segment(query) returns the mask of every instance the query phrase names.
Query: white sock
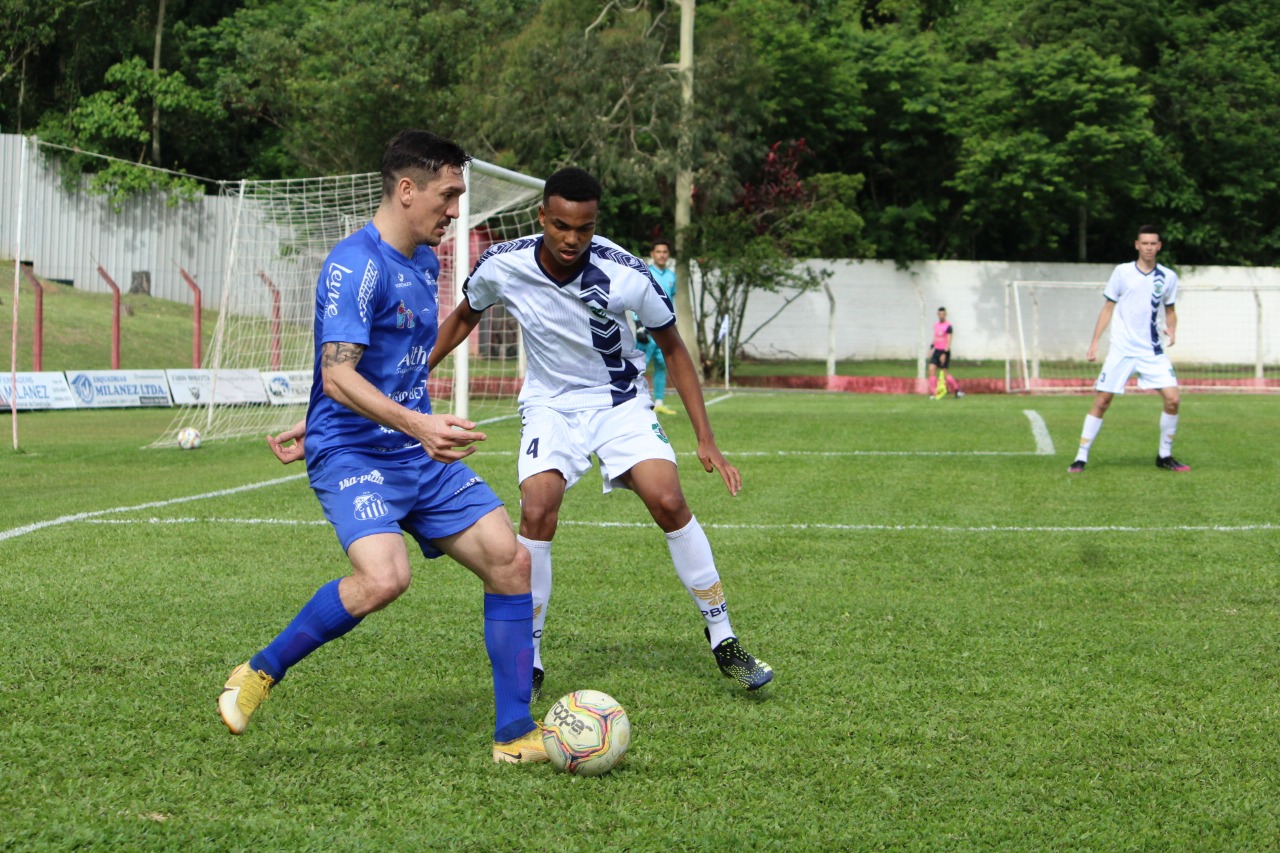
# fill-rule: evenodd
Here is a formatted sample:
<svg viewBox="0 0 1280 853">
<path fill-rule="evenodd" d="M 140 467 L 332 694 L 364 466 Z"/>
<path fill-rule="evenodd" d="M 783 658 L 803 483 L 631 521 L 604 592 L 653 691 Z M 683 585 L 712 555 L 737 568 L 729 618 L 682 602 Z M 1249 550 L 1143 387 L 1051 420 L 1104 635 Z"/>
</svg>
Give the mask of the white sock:
<svg viewBox="0 0 1280 853">
<path fill-rule="evenodd" d="M 1176 433 L 1179 416 L 1176 414 L 1172 415 L 1162 412 L 1160 420 L 1160 439 L 1158 456 L 1163 457 L 1171 456 L 1174 437 Z"/>
<path fill-rule="evenodd" d="M 517 540 L 529 550 L 531 558 L 531 588 L 534 612 L 533 623 L 533 667 L 543 670 L 540 648 L 552 587 L 551 542 L 534 540 L 518 535 Z"/>
<path fill-rule="evenodd" d="M 1090 448 L 1102 426 L 1104 420 L 1087 413 L 1085 419 L 1079 449 L 1075 458 L 1079 461 L 1087 461 Z"/>
<path fill-rule="evenodd" d="M 729 620 L 727 603 L 708 539 L 695 516 L 684 529 L 665 534 L 679 580 L 689 593 L 693 602 L 704 617 L 710 634 L 710 641 L 713 648 L 725 639 L 734 636 Z"/>
</svg>

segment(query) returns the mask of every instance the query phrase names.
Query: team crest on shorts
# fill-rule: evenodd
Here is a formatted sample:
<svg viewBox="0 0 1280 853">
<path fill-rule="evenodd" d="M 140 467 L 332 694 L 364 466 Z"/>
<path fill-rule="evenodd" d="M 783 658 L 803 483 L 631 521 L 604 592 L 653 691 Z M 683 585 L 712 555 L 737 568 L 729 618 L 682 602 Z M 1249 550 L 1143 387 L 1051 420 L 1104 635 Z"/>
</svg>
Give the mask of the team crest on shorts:
<svg viewBox="0 0 1280 853">
<path fill-rule="evenodd" d="M 659 423 L 655 421 L 652 425 L 652 428 L 656 436 L 663 442 L 667 444 L 671 444 L 667 436 Z"/>
<path fill-rule="evenodd" d="M 370 493 L 366 492 L 356 497 L 353 502 L 354 518 L 363 521 L 375 520 L 384 516 L 389 512 L 382 497 L 377 493 Z"/>
</svg>

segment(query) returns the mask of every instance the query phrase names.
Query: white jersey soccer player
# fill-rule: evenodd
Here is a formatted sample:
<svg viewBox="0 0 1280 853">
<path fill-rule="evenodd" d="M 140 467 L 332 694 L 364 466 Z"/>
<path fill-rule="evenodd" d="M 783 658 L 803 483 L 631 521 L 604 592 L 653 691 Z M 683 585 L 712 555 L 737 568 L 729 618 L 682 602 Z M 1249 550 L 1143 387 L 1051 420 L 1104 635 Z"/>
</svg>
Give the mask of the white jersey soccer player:
<svg viewBox="0 0 1280 853">
<path fill-rule="evenodd" d="M 594 178 L 581 169 L 566 168 L 548 178 L 539 215 L 544 234 L 493 246 L 480 257 L 464 288 L 464 298 L 441 327 L 431 367 L 465 339 L 489 306 L 502 302 L 522 327 L 529 368 L 519 399 L 522 423 L 518 468 L 521 493 L 520 541 L 531 553 L 534 608 L 534 695 L 539 695 L 543 677 L 541 642 L 551 590 L 551 549 L 564 493 L 590 470 L 592 454 L 599 460 L 605 492 L 618 488 L 634 490 L 664 533 L 678 577 L 705 621 L 706 635 L 721 672 L 751 691 L 771 681 L 772 669 L 746 652 L 731 629 L 726 598 L 708 539 L 684 498 L 670 441 L 656 417 L 644 377 L 645 355 L 637 347 L 627 314 L 633 311 L 660 347 L 698 439 L 698 458 L 707 472 L 718 471 L 732 495 L 741 488 L 741 474 L 720 454 L 708 421 L 697 370 L 676 328 L 672 302 L 641 260 L 595 232 L 601 190 Z"/>
<path fill-rule="evenodd" d="M 1151 271 L 1143 271 L 1136 261 L 1116 266 L 1104 291 L 1104 298 L 1116 304 L 1111 324 L 1109 356 L 1147 358 L 1164 354 L 1160 336 L 1160 312 L 1162 307 L 1175 305 L 1179 280 L 1175 272 L 1157 263 Z"/>
<path fill-rule="evenodd" d="M 645 328 L 662 329 L 675 323 L 674 308 L 661 287 L 652 278 L 643 262 L 604 237 L 594 236 L 588 249 L 589 262 L 576 280 L 559 285 L 548 277 L 536 258 L 541 237 L 529 237 L 493 246 L 482 255 L 465 287 L 470 306 L 480 312 L 501 301 L 523 328 L 527 365 L 526 378 L 519 397 L 520 407 L 547 406 L 563 412 L 610 408 L 632 398 L 650 399 L 644 378 L 645 356 L 638 348 L 624 312 L 634 309 Z"/>
<path fill-rule="evenodd" d="M 1174 344 L 1176 337 L 1178 276 L 1174 271 L 1156 262 L 1155 258 L 1162 244 L 1153 226 L 1142 226 L 1135 244 L 1139 257 L 1135 262 L 1117 265 L 1104 290 L 1105 303 L 1097 321 L 1087 357 L 1091 361 L 1096 359 L 1099 340 L 1107 325 L 1111 325 L 1110 348 L 1095 386 L 1095 400 L 1086 418 L 1078 452 L 1068 471 L 1076 474 L 1084 470 L 1091 446 L 1101 427 L 1103 417 L 1115 394 L 1123 394 L 1130 376 L 1137 372 L 1139 389 L 1157 389 L 1164 400 L 1156 467 L 1166 470 L 1184 472 L 1191 469 L 1172 457 L 1172 444 L 1177 427 L 1180 398 L 1175 374 L 1161 337 L 1160 314 L 1163 308 L 1169 347 Z"/>
</svg>

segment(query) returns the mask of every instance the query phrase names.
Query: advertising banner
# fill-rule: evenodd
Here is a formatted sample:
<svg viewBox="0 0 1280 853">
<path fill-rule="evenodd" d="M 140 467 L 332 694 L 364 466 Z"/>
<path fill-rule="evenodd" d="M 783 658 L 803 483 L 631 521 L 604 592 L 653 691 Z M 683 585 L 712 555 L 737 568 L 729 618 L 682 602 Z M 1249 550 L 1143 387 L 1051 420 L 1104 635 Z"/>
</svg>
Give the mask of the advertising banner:
<svg viewBox="0 0 1280 853">
<path fill-rule="evenodd" d="M 262 371 L 261 378 L 270 402 L 274 405 L 307 404 L 310 397 L 313 375 L 311 371 Z"/>
<path fill-rule="evenodd" d="M 17 382 L 16 409 L 67 409 L 76 407 L 76 403 L 63 372 L 53 372 L 20 372 L 16 374 Z M 0 379 L 0 408 L 11 408 L 12 374 L 5 374 Z"/>
<path fill-rule="evenodd" d="M 216 371 L 204 369 L 171 369 L 165 371 L 174 405 L 207 405 L 212 397 L 215 405 L 227 404 L 268 403 L 268 395 L 259 371 L 254 369 L 224 369 Z"/>
<path fill-rule="evenodd" d="M 165 375 L 164 370 L 86 370 L 82 371 L 68 371 L 65 376 L 78 408 L 143 407 L 154 406 L 167 407 L 173 405 Z"/>
</svg>

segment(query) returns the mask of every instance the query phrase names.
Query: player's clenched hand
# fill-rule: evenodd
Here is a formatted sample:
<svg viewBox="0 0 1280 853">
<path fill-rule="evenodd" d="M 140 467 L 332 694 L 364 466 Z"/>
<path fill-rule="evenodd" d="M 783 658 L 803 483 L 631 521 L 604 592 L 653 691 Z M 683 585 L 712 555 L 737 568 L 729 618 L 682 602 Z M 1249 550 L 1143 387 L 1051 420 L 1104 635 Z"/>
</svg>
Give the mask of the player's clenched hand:
<svg viewBox="0 0 1280 853">
<path fill-rule="evenodd" d="M 742 484 L 741 475 L 737 468 L 729 463 L 714 444 L 699 446 L 697 454 L 706 472 L 718 471 L 731 494 L 735 496 L 740 492 Z"/>
<path fill-rule="evenodd" d="M 275 436 L 268 434 L 266 438 L 268 444 L 274 455 L 284 464 L 289 464 L 303 458 L 305 454 L 304 446 L 305 418 L 288 429 Z M 293 445 L 285 446 L 288 441 L 293 441 Z"/>
<path fill-rule="evenodd" d="M 485 433 L 474 431 L 475 423 L 451 414 L 443 415 L 424 415 L 419 419 L 420 429 L 414 431 L 414 437 L 419 439 L 427 455 L 434 460 L 447 463 L 459 460 L 468 456 L 476 450 L 474 443 L 488 439 Z"/>
</svg>

